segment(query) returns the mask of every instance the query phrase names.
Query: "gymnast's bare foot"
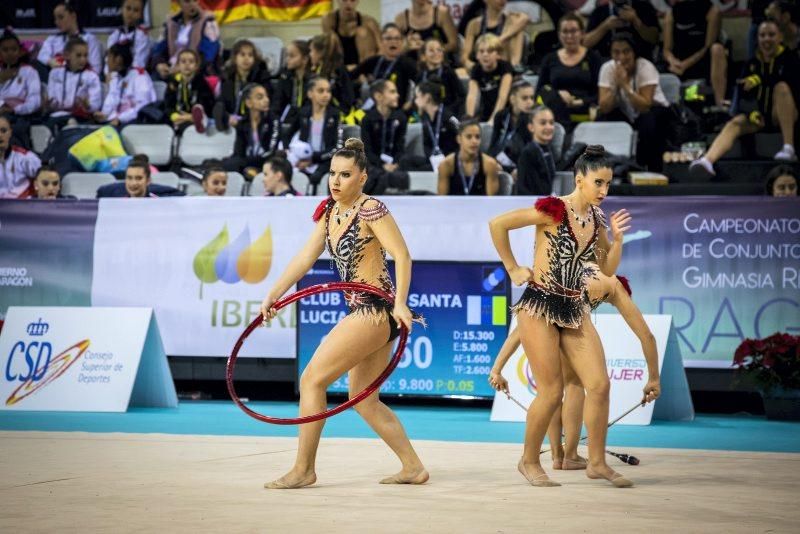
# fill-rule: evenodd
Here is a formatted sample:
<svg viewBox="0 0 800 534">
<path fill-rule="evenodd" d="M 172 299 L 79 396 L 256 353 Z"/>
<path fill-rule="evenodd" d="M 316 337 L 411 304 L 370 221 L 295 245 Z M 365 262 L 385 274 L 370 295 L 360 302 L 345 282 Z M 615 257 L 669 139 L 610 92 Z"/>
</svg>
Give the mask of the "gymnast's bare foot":
<svg viewBox="0 0 800 534">
<path fill-rule="evenodd" d="M 412 484 L 416 485 L 423 484 L 429 480 L 429 474 L 422 465 L 411 467 L 405 467 L 398 473 L 380 480 L 380 484 Z"/>
<path fill-rule="evenodd" d="M 566 470 L 583 470 L 587 468 L 587 460 L 584 458 L 576 454 L 574 457 L 565 457 L 562 462 L 561 469 Z"/>
<path fill-rule="evenodd" d="M 293 468 L 289 473 L 278 479 L 264 484 L 265 489 L 297 489 L 314 484 L 317 479 L 314 471 L 299 471 Z"/>
<path fill-rule="evenodd" d="M 598 465 L 588 465 L 586 468 L 586 474 L 589 479 L 605 479 L 612 483 L 616 487 L 621 488 L 632 487 L 634 483 L 609 467 L 606 463 Z"/>
<path fill-rule="evenodd" d="M 551 480 L 543 469 L 540 464 L 525 464 L 521 458 L 517 466 L 519 471 L 532 486 L 541 487 L 557 487 L 562 485 L 555 481 Z"/>
</svg>

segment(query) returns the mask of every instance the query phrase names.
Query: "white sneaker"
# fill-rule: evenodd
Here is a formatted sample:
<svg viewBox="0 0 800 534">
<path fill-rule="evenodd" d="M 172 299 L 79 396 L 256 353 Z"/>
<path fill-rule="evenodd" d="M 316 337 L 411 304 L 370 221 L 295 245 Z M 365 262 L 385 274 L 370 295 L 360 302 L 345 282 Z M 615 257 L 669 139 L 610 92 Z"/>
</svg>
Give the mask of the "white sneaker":
<svg viewBox="0 0 800 534">
<path fill-rule="evenodd" d="M 793 146 L 788 144 L 784 144 L 782 149 L 774 155 L 774 160 L 787 161 L 797 161 L 797 156 L 795 150 Z"/>
</svg>

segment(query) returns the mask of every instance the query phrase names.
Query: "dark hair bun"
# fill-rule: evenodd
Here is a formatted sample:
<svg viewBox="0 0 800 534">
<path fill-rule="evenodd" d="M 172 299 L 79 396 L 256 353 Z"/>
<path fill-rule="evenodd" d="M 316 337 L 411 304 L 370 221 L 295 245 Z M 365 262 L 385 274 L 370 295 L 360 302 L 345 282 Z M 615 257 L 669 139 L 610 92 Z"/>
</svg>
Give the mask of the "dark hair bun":
<svg viewBox="0 0 800 534">
<path fill-rule="evenodd" d="M 364 152 L 364 145 L 362 140 L 358 138 L 349 138 L 345 141 L 344 148 L 346 150 L 350 150 L 358 152 Z"/>
<path fill-rule="evenodd" d="M 584 155 L 590 157 L 601 157 L 606 155 L 605 149 L 603 145 L 588 145 L 584 150 Z"/>
</svg>

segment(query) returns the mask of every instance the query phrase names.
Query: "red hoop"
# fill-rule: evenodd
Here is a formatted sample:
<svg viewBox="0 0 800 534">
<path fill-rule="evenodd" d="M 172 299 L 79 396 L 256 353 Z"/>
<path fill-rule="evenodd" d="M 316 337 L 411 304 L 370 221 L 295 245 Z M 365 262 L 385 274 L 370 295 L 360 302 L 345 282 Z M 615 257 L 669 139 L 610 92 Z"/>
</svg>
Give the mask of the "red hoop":
<svg viewBox="0 0 800 534">
<path fill-rule="evenodd" d="M 398 345 L 394 355 L 385 369 L 375 380 L 356 396 L 333 408 L 313 415 L 295 418 L 279 418 L 262 415 L 245 406 L 237 394 L 233 382 L 234 366 L 243 342 L 263 322 L 263 317 L 260 313 L 246 328 L 237 341 L 227 362 L 226 371 L 227 388 L 234 403 L 248 415 L 260 421 L 273 424 L 283 425 L 304 424 L 324 419 L 341 412 L 355 405 L 379 389 L 380 385 L 384 382 L 397 366 L 403 354 L 408 336 L 408 329 L 400 323 L 400 332 Z M 386 292 L 368 284 L 344 282 L 331 283 L 314 285 L 291 294 L 275 302 L 273 308 L 278 310 L 296 301 L 311 295 L 332 291 L 356 291 L 370 293 L 393 303 L 394 297 Z"/>
</svg>

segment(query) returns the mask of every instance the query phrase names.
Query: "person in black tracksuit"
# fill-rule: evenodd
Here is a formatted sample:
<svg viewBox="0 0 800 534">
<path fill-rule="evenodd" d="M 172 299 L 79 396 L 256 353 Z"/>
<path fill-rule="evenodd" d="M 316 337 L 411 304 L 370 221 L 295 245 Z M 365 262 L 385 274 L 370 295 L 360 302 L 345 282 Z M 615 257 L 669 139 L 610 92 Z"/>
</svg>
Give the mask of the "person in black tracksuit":
<svg viewBox="0 0 800 534">
<path fill-rule="evenodd" d="M 258 174 L 266 160 L 271 157 L 278 145 L 280 133 L 280 120 L 270 111 L 269 100 L 265 87 L 259 84 L 248 84 L 243 89 L 241 97 L 245 103 L 246 113 L 238 122 L 236 126 L 236 136 L 233 156 L 225 160 L 223 164 L 226 170 L 239 172 L 245 176 L 251 178 Z"/>
<path fill-rule="evenodd" d="M 529 119 L 528 115 L 533 107 L 534 99 L 534 88 L 529 82 L 521 81 L 513 83 L 509 98 L 510 105 L 495 115 L 490 144 L 487 153 L 497 160 L 506 172 L 512 172 L 517 166 L 517 162 L 520 152 L 531 140 L 531 135 L 528 126 Z"/>
<path fill-rule="evenodd" d="M 438 156 L 442 158 L 458 150 L 457 138 L 459 125 L 459 121 L 449 108 L 443 105 L 441 98 L 442 90 L 441 84 L 430 81 L 420 83 L 416 88 L 414 102 L 419 114 L 423 135 L 424 156 L 409 154 L 404 155 L 400 162 L 400 168 L 405 171 L 435 171 L 430 161 L 431 156 Z"/>
<path fill-rule="evenodd" d="M 224 68 L 220 90 L 220 94 L 214 105 L 213 114 L 217 128 L 221 130 L 227 130 L 229 126 L 235 127 L 240 120 L 246 120 L 247 111 L 242 90 L 249 84 L 258 84 L 264 87 L 270 95 L 270 74 L 264 61 L 251 41 L 244 39 L 235 43 L 231 54 L 231 58 Z"/>
<path fill-rule="evenodd" d="M 554 131 L 555 120 L 553 111 L 544 106 L 538 106 L 531 112 L 528 126 L 532 139 L 524 148 L 519 156 L 514 194 L 519 195 L 547 196 L 552 193 L 554 180 L 556 175 L 556 158 L 551 147 Z"/>
<path fill-rule="evenodd" d="M 291 123 L 299 110 L 307 101 L 305 89 L 311 75 L 310 64 L 310 48 L 308 42 L 304 40 L 295 40 L 288 44 L 285 50 L 286 64 L 277 77 L 271 108 L 280 119 L 282 123 Z"/>
<path fill-rule="evenodd" d="M 406 114 L 397 109 L 398 99 L 398 91 L 393 82 L 386 80 L 378 80 L 371 85 L 370 90 L 375 106 L 366 113 L 361 125 L 361 131 L 368 163 L 368 180 L 364 187 L 366 193 L 374 195 L 384 193 L 387 187 L 400 190 L 408 190 L 409 178 L 407 172 L 399 171 L 399 162 L 405 150 L 405 142 L 407 119 Z"/>
</svg>

